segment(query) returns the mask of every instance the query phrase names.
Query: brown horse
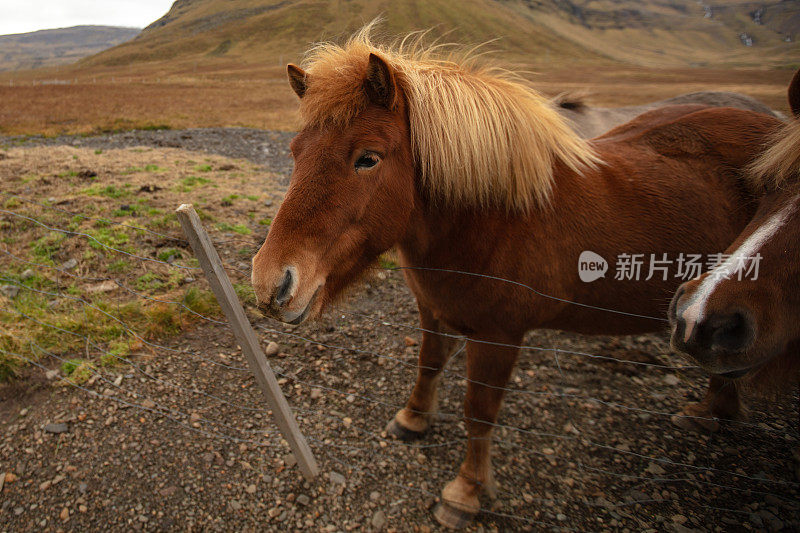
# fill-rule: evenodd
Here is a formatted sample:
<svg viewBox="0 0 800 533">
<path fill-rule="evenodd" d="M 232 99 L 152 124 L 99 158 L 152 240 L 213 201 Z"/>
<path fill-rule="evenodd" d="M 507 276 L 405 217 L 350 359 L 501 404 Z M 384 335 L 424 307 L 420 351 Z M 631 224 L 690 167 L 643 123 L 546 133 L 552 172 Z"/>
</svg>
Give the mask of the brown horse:
<svg viewBox="0 0 800 533">
<path fill-rule="evenodd" d="M 466 359 L 468 380 L 464 410 L 468 436 L 466 457 L 456 478 L 445 486 L 435 517 L 448 526 L 464 525 L 479 509 L 480 490 L 493 487 L 489 453 L 493 426 L 525 332 L 534 328 L 554 328 L 583 333 L 625 334 L 663 329 L 666 304 L 678 283 L 655 275 L 650 281 L 602 278 L 589 283 L 579 279 L 578 258 L 586 249 L 608 258 L 624 253 L 710 252 L 726 247 L 753 217 L 756 194 L 739 175 L 780 122 L 770 116 L 727 108 L 677 105 L 648 113 L 588 144 L 576 135 L 543 97 L 503 73 L 434 58 L 431 51 L 375 46 L 366 27 L 343 46 L 319 45 L 309 53 L 305 70 L 289 64 L 289 82 L 299 98 L 304 127 L 290 145 L 296 163 L 289 189 L 265 242 L 253 260 L 252 282 L 262 310 L 277 319 L 295 324 L 318 315 L 389 248 L 397 247 L 407 282 L 418 301 L 423 333 L 417 381 L 406 407 L 399 411 L 387 429 L 401 439 L 424 433 L 435 410 L 437 382 L 454 345 L 450 338 L 437 334 L 446 327 L 468 337 Z M 519 283 L 529 285 L 555 299 L 520 291 Z M 485 276 L 455 274 L 453 269 Z"/>
<path fill-rule="evenodd" d="M 754 111 L 783 119 L 783 115 L 775 111 L 756 99 L 739 93 L 720 91 L 699 91 L 701 92 L 688 93 L 662 100 L 641 105 L 610 108 L 589 106 L 584 103 L 583 99 L 567 94 L 557 96 L 552 101 L 560 115 L 565 118 L 580 136 L 584 138 L 592 138 L 603 134 L 611 129 L 631 120 L 637 116 L 648 111 L 667 106 L 689 104 L 699 104 L 717 107 L 731 107 Z"/>
<path fill-rule="evenodd" d="M 797 118 L 776 134 L 773 143 L 751 167 L 753 180 L 768 191 L 751 222 L 725 252 L 727 259 L 713 270 L 679 287 L 669 308 L 673 347 L 686 353 L 713 375 L 704 401 L 685 407 L 684 413 L 697 417 L 693 423 L 707 429 L 717 429 L 712 417 L 741 418 L 745 415 L 739 396 L 740 385 L 770 393 L 797 382 L 800 377 L 800 224 L 800 70 L 793 78 L 789 91 L 790 106 Z"/>
</svg>

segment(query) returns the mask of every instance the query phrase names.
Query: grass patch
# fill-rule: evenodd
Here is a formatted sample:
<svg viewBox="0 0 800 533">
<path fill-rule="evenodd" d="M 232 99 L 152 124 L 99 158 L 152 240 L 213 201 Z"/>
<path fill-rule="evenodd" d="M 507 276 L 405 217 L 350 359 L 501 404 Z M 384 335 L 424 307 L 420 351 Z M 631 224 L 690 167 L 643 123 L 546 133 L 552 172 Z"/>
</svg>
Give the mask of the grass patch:
<svg viewBox="0 0 800 533">
<path fill-rule="evenodd" d="M 151 272 L 149 272 L 137 278 L 135 286 L 137 290 L 142 291 L 151 291 L 156 290 L 164 286 L 164 282 L 159 278 L 159 276 Z"/>
<path fill-rule="evenodd" d="M 61 371 L 65 376 L 69 377 L 72 382 L 80 384 L 86 382 L 95 372 L 95 366 L 89 361 L 82 359 L 72 359 L 64 361 L 61 365 Z"/>
<path fill-rule="evenodd" d="M 240 301 L 244 304 L 256 304 L 256 300 L 253 288 L 250 284 L 234 283 L 234 289 Z"/>
<path fill-rule="evenodd" d="M 138 127 L 138 129 L 146 131 L 153 131 L 170 130 L 173 128 L 167 124 L 145 124 Z"/>
<path fill-rule="evenodd" d="M 196 176 L 192 175 L 182 179 L 177 189 L 180 192 L 189 192 L 196 188 L 201 186 L 206 185 L 212 182 L 210 179 L 202 176 Z"/>
<path fill-rule="evenodd" d="M 117 217 L 138 216 L 139 212 L 137 206 L 124 205 L 119 208 L 113 210 L 111 213 L 112 216 Z"/>
<path fill-rule="evenodd" d="M 221 222 L 216 224 L 217 229 L 227 232 L 232 232 L 243 235 L 248 235 L 252 233 L 252 232 L 248 227 L 243 224 L 232 224 L 224 222 Z"/>
<path fill-rule="evenodd" d="M 194 286 L 186 291 L 183 301 L 184 305 L 196 313 L 203 315 L 219 314 L 221 311 L 216 299 L 211 291 L 201 290 Z"/>
<path fill-rule="evenodd" d="M 48 233 L 31 243 L 31 251 L 33 256 L 36 261 L 48 264 L 53 264 L 53 254 L 59 250 L 62 242 L 65 238 L 65 234 L 55 233 Z"/>
<path fill-rule="evenodd" d="M 88 242 L 89 246 L 95 249 L 100 250 L 106 247 L 121 249 L 130 239 L 129 235 L 122 229 L 114 227 L 106 227 L 104 228 L 100 228 L 92 236 L 97 240 L 89 240 Z"/>
<path fill-rule="evenodd" d="M 392 258 L 388 257 L 385 254 L 380 256 L 379 260 L 379 264 L 382 269 L 397 269 L 399 265 L 395 262 Z"/>
<path fill-rule="evenodd" d="M 174 259 L 178 259 L 182 258 L 182 251 L 174 248 L 170 248 L 170 249 L 159 252 L 157 256 L 158 259 L 166 262 L 170 260 L 170 258 Z"/>
<path fill-rule="evenodd" d="M 92 186 L 81 191 L 81 193 L 91 196 L 101 196 L 114 199 L 122 198 L 130 195 L 130 184 L 126 184 L 121 187 L 118 187 L 114 185 L 98 186 Z"/>
<path fill-rule="evenodd" d="M 140 154 L 133 150 L 96 151 L 92 148 L 47 148 L 26 149 L 19 175 L 32 177 L 24 197 L 48 205 L 48 198 L 70 195 L 69 213 L 34 206 L 16 198 L 0 198 L 4 208 L 53 227 L 88 235 L 93 238 L 59 233 L 17 217 L 0 220 L 0 242 L 16 257 L 46 266 L 31 265 L 0 255 L 0 284 L 18 284 L 21 290 L 10 298 L 0 294 L 0 381 L 14 378 L 20 367 L 52 354 L 67 361 L 58 372 L 80 383 L 104 366 L 124 364 L 126 359 L 154 353 L 142 340 L 164 344 L 162 339 L 203 323 L 202 317 L 217 318 L 221 311 L 202 273 L 107 251 L 107 247 L 166 263 L 176 259 L 182 266 L 194 268 L 199 264 L 190 252 L 171 239 L 183 237 L 174 210 L 185 198 L 184 192 L 197 191 L 191 198 L 201 219 L 210 232 L 226 262 L 247 261 L 253 252 L 221 232 L 247 235 L 263 215 L 256 212 L 254 202 L 263 197 L 259 172 L 246 172 L 250 178 L 243 184 L 231 179 L 217 180 L 213 172 L 224 170 L 228 162 L 215 157 L 190 163 L 184 156 L 156 151 Z M 103 178 L 92 182 L 65 172 L 64 161 L 72 163 L 74 153 L 86 168 L 102 169 Z M 254 302 L 253 292 L 244 276 L 237 276 L 236 292 L 244 302 Z M 226 212 L 218 206 L 221 201 L 238 202 L 251 207 L 240 212 Z M 0 181 L 0 192 L 14 193 L 21 180 Z M 61 265 L 73 257 L 80 265 L 61 273 L 47 267 Z M 122 222 L 146 229 L 123 226 Z M 102 165 L 96 163 L 103 152 Z M 64 180 L 54 178 L 63 172 Z"/>
<path fill-rule="evenodd" d="M 118 260 L 113 262 L 108 265 L 107 268 L 110 272 L 117 273 L 124 273 L 130 271 L 133 267 L 127 260 L 123 259 Z"/>
</svg>

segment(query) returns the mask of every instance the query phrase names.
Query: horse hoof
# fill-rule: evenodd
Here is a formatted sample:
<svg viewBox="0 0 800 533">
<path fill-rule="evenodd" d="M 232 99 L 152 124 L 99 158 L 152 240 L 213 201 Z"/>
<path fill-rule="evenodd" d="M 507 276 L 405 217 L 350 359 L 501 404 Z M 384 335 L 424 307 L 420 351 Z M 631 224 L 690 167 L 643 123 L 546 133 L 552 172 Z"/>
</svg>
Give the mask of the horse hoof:
<svg viewBox="0 0 800 533">
<path fill-rule="evenodd" d="M 440 502 L 434 509 L 433 513 L 434 517 L 439 524 L 450 529 L 462 529 L 468 526 L 475 517 L 476 513 L 471 513 L 457 508 L 445 502 Z"/>
<path fill-rule="evenodd" d="M 426 432 L 420 432 L 411 430 L 404 427 L 393 418 L 387 425 L 386 430 L 387 435 L 394 438 L 405 442 L 409 442 L 423 438 Z"/>
<path fill-rule="evenodd" d="M 670 421 L 677 427 L 683 430 L 698 433 L 712 433 L 717 431 L 721 425 L 715 420 L 700 418 L 694 418 L 684 414 L 670 416 Z"/>
</svg>

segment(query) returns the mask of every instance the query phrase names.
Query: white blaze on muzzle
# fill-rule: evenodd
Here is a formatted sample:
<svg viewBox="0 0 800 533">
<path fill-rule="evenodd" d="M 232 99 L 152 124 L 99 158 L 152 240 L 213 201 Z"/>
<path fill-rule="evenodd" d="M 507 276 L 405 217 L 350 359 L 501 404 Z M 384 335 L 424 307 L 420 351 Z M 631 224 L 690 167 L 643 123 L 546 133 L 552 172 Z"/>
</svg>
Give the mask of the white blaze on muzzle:
<svg viewBox="0 0 800 533">
<path fill-rule="evenodd" d="M 695 292 L 685 302 L 675 314 L 685 322 L 684 342 L 688 342 L 695 327 L 705 316 L 705 310 L 708 300 L 722 281 L 738 276 L 741 270 L 746 268 L 748 264 L 748 259 L 754 257 L 764 244 L 769 241 L 786 222 L 796 209 L 796 204 L 800 196 L 796 196 L 785 206 L 773 215 L 744 241 L 737 250 L 718 266 L 708 273 Z"/>
</svg>

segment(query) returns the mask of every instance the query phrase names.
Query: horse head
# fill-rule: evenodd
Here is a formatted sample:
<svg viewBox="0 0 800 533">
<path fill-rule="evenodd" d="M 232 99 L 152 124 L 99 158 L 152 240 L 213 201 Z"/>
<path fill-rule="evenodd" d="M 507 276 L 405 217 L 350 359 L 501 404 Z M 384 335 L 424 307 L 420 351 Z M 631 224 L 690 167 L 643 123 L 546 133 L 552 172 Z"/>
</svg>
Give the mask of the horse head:
<svg viewBox="0 0 800 533">
<path fill-rule="evenodd" d="M 391 66 L 376 54 L 364 55 L 359 76 L 360 87 L 349 89 L 362 98 L 345 105 L 332 99 L 327 73 L 306 72 L 293 64 L 288 67 L 290 85 L 301 101 L 301 112 L 308 114 L 328 110 L 327 114 L 309 120 L 290 145 L 295 164 L 288 191 L 263 245 L 253 259 L 252 281 L 260 308 L 274 318 L 295 324 L 317 315 L 351 283 L 401 238 L 414 204 L 414 171 L 404 99 Z"/>
</svg>

